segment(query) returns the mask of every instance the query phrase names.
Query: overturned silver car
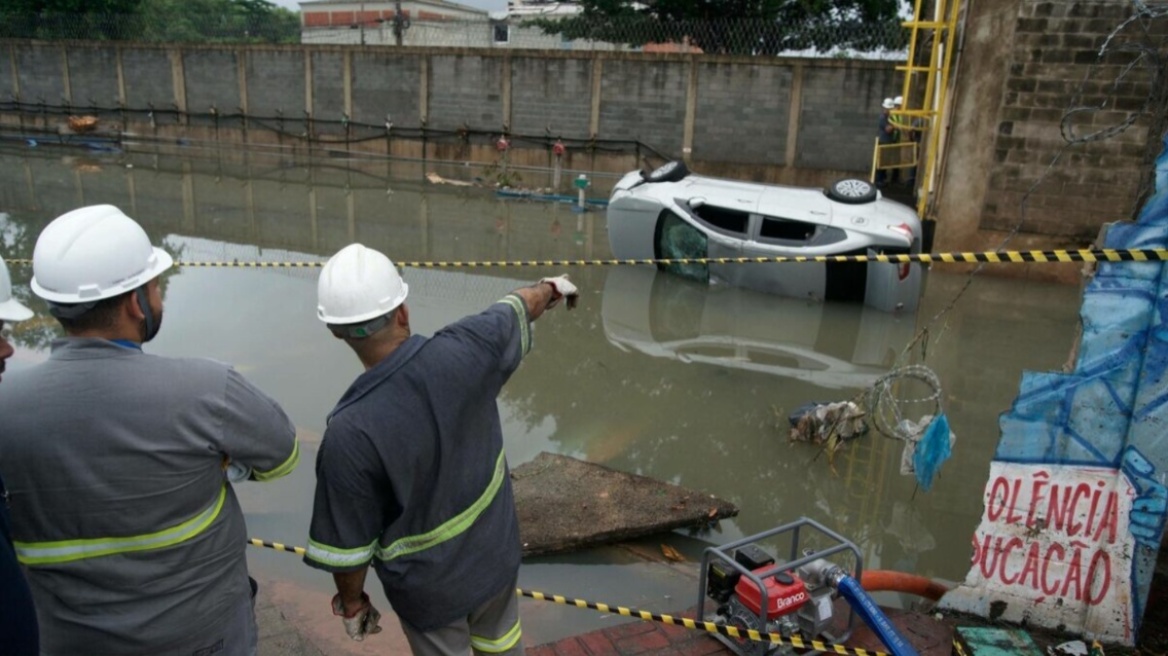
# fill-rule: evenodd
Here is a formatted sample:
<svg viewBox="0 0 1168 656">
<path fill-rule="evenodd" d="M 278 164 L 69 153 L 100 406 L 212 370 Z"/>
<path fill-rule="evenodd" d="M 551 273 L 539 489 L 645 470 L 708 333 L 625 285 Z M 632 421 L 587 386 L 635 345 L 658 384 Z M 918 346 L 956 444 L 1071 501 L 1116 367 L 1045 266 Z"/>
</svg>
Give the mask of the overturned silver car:
<svg viewBox="0 0 1168 656">
<path fill-rule="evenodd" d="M 607 229 L 613 256 L 620 259 L 670 259 L 858 255 L 920 253 L 922 241 L 921 223 L 913 208 L 883 197 L 875 187 L 861 179 L 844 179 L 822 189 L 731 181 L 691 174 L 683 162 L 673 161 L 646 175 L 638 170 L 625 175 L 612 190 L 607 212 Z M 920 264 L 834 262 L 830 263 L 761 263 L 733 264 L 675 263 L 658 268 L 701 282 L 730 284 L 788 297 L 860 302 L 883 311 L 916 309 L 922 291 L 923 273 Z"/>
</svg>

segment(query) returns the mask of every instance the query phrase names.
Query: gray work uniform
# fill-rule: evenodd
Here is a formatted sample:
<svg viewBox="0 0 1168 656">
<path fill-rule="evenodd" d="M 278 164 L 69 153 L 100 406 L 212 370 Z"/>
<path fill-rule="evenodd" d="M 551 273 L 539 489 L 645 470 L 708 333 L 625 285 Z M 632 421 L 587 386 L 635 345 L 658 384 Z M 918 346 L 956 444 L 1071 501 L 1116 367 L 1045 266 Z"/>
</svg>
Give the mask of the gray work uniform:
<svg viewBox="0 0 1168 656">
<path fill-rule="evenodd" d="M 8 482 L 13 537 L 19 560 L 26 566 L 41 628 L 43 654 L 203 654 L 220 656 L 253 653 L 256 636 L 245 556 L 246 528 L 240 506 L 223 470 L 224 457 L 253 468 L 255 480 L 268 480 L 291 472 L 299 458 L 294 426 L 279 406 L 228 366 L 208 360 L 163 358 L 101 339 L 72 338 L 54 341 L 48 362 L 6 377 L 0 399 L 0 467 Z"/>
<path fill-rule="evenodd" d="M 503 447 L 496 397 L 531 346 L 531 329 L 524 300 L 511 294 L 482 313 L 467 317 L 438 331 L 431 339 L 413 335 L 351 385 L 331 414 L 316 462 L 317 483 L 306 564 L 332 572 L 356 571 L 372 562 L 393 608 L 403 622 L 424 633 L 468 617 L 514 583 L 521 557 L 518 523 Z M 470 636 L 503 651 L 521 636 L 517 619 L 497 635 Z"/>
</svg>

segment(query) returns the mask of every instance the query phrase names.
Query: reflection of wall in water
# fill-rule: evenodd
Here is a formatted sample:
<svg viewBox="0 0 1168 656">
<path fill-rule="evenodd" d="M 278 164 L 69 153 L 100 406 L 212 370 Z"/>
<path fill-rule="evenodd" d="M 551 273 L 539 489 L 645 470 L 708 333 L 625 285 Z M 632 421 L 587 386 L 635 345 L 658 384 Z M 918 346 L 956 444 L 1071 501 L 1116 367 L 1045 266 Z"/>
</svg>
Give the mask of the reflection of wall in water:
<svg viewBox="0 0 1168 656">
<path fill-rule="evenodd" d="M 568 205 L 501 201 L 484 189 L 451 189 L 385 179 L 325 167 L 291 168 L 251 166 L 218 166 L 214 161 L 169 159 L 150 165 L 148 158 L 135 158 L 131 169 L 118 160 L 72 160 L 49 156 L 0 154 L 0 204 L 19 220 L 35 222 L 35 231 L 56 216 L 84 204 L 114 203 L 142 223 L 156 239 L 171 233 L 327 255 L 356 240 L 383 251 L 396 260 L 486 260 L 586 258 L 610 258 L 601 217 L 595 212 L 576 214 Z"/>
</svg>

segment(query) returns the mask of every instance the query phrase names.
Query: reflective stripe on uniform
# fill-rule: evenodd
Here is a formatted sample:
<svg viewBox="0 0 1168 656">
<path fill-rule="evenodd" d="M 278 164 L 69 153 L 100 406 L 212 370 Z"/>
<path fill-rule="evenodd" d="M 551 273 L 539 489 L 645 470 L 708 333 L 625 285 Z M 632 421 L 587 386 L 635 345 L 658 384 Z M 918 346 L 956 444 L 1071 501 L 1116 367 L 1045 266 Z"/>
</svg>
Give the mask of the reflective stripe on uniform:
<svg viewBox="0 0 1168 656">
<path fill-rule="evenodd" d="M 502 653 L 507 651 L 514 647 L 520 640 L 522 635 L 520 621 L 517 620 L 515 624 L 508 632 L 498 639 L 489 639 L 478 636 L 472 635 L 470 640 L 472 648 L 477 651 L 488 653 Z"/>
<path fill-rule="evenodd" d="M 430 548 L 456 537 L 466 531 L 492 502 L 500 489 L 505 478 L 506 470 L 504 453 L 502 451 L 498 456 L 493 477 L 483 494 L 470 506 L 457 515 L 436 528 L 424 534 L 404 537 L 397 540 L 387 547 L 380 547 L 377 552 L 378 558 L 386 561 Z"/>
<path fill-rule="evenodd" d="M 194 517 L 182 523 L 155 533 L 127 537 L 84 539 L 47 542 L 13 542 L 19 561 L 28 566 L 63 563 L 109 555 L 164 548 L 175 545 L 195 537 L 208 527 L 216 518 L 224 505 L 227 488 L 224 484 L 212 505 Z"/>
<path fill-rule="evenodd" d="M 334 567 L 353 567 L 368 563 L 372 559 L 377 544 L 376 540 L 365 546 L 349 549 L 342 549 L 314 541 L 310 537 L 306 551 L 306 557 L 317 562 Z"/>
<path fill-rule="evenodd" d="M 530 351 L 531 345 L 530 324 L 527 317 L 527 313 L 526 302 L 520 297 L 511 293 L 500 301 L 509 305 L 515 311 L 520 328 L 521 334 L 521 354 L 525 356 Z"/>
<path fill-rule="evenodd" d="M 294 447 L 292 452 L 288 458 L 281 464 L 275 468 L 266 472 L 254 471 L 253 475 L 256 481 L 262 482 L 276 479 L 284 476 L 291 472 L 297 465 L 299 461 L 299 442 L 294 437 Z"/>
</svg>

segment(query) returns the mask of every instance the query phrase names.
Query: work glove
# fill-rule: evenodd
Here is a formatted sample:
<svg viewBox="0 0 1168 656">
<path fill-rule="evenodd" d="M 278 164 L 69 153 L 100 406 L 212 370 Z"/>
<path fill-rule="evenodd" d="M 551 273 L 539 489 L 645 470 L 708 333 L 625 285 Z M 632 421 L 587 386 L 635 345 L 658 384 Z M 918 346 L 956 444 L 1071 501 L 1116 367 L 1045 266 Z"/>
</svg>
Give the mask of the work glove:
<svg viewBox="0 0 1168 656">
<path fill-rule="evenodd" d="M 250 480 L 252 473 L 252 468 L 230 460 L 226 468 L 226 474 L 229 481 L 233 483 L 238 483 Z"/>
<path fill-rule="evenodd" d="M 553 289 L 553 296 L 551 301 L 547 306 L 547 310 L 556 306 L 561 298 L 567 298 L 567 306 L 569 310 L 575 308 L 578 300 L 578 291 L 574 284 L 569 281 L 567 274 L 559 276 L 542 278 L 539 282 L 551 285 Z"/>
<path fill-rule="evenodd" d="M 342 617 L 343 624 L 346 632 L 351 639 L 357 641 L 363 641 L 366 635 L 377 634 L 383 629 L 378 625 L 381 615 L 372 605 L 367 594 L 362 592 L 362 606 L 351 615 L 346 615 L 339 593 L 332 598 L 332 607 L 334 615 Z"/>
</svg>

